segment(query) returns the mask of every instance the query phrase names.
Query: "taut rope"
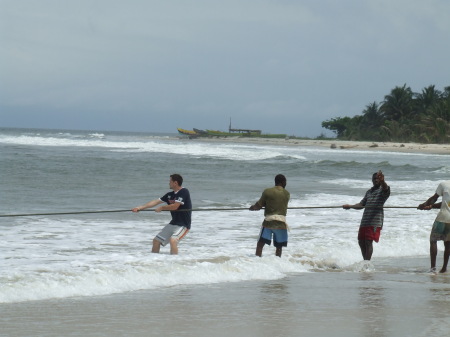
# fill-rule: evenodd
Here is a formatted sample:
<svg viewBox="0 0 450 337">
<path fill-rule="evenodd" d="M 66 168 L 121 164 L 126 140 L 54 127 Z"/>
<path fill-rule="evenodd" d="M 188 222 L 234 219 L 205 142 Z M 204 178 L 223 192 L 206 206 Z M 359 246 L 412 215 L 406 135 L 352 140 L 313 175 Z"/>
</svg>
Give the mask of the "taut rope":
<svg viewBox="0 0 450 337">
<path fill-rule="evenodd" d="M 88 214 L 108 213 L 131 212 L 131 209 L 124 209 L 120 210 L 108 210 L 86 211 L 63 212 L 45 213 L 39 213 L 17 214 L 0 214 L 0 217 L 17 217 L 40 216 L 65 215 Z M 174 212 L 187 211 L 195 211 L 193 212 L 202 211 L 229 211 L 248 210 L 248 207 L 244 208 L 239 208 L 198 208 L 177 210 Z M 338 206 L 310 206 L 292 207 L 288 207 L 288 209 L 323 209 L 342 208 L 342 205 Z M 388 208 L 393 209 L 417 209 L 417 206 L 383 206 L 384 209 Z M 139 211 L 153 211 L 153 209 Z M 168 211 L 162 211 L 165 212 L 170 212 Z"/>
</svg>

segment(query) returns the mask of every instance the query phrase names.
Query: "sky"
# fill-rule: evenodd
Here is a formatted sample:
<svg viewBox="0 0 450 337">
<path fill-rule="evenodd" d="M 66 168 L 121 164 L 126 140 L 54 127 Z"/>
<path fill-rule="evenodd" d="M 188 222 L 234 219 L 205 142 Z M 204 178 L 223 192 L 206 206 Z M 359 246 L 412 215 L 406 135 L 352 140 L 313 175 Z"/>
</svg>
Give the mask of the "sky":
<svg viewBox="0 0 450 337">
<path fill-rule="evenodd" d="M 266 133 L 280 133 L 302 137 L 333 136 L 332 132 L 321 127 L 322 122 L 333 118 L 360 115 L 368 104 L 381 101 L 393 88 L 406 84 L 416 93 L 433 84 L 439 91 L 450 85 L 450 0 L 202 0 L 0 0 L 0 127 L 67 129 L 177 133 L 176 128 L 227 130 L 231 121 L 233 128 L 259 129 Z"/>
</svg>

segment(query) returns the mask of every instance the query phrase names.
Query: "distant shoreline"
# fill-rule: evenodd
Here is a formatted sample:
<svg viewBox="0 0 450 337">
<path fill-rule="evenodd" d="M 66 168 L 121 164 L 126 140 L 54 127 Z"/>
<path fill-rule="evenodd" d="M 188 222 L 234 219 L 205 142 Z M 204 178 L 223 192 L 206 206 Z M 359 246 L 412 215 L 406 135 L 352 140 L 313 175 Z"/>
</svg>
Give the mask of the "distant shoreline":
<svg viewBox="0 0 450 337">
<path fill-rule="evenodd" d="M 338 151 L 352 150 L 371 151 L 382 151 L 408 153 L 416 153 L 435 154 L 450 155 L 450 144 L 433 144 L 411 143 L 383 142 L 352 141 L 348 141 L 333 139 L 329 140 L 301 139 L 284 139 L 274 138 L 252 137 L 227 137 L 202 137 L 193 139 L 190 141 L 211 142 L 221 142 L 244 143 L 263 144 L 283 146 L 311 146 L 329 148 Z"/>
</svg>

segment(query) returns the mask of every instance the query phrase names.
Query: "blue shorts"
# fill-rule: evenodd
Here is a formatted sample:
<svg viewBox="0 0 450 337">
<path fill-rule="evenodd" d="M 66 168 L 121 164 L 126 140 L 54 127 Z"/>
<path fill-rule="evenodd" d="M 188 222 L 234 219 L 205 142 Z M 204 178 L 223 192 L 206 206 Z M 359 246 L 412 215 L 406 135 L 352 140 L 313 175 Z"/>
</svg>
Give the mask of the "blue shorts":
<svg viewBox="0 0 450 337">
<path fill-rule="evenodd" d="M 285 247 L 287 246 L 288 238 L 288 233 L 286 229 L 271 229 L 263 227 L 261 227 L 260 235 L 259 240 L 269 245 L 271 244 L 272 238 L 273 236 L 274 246 L 277 247 Z"/>
</svg>

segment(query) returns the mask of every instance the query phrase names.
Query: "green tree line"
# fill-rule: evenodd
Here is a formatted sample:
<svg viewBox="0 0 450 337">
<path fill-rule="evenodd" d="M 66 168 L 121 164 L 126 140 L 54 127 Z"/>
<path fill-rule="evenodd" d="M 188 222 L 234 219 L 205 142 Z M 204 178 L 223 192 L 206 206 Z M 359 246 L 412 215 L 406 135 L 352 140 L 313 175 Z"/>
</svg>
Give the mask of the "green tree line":
<svg viewBox="0 0 450 337">
<path fill-rule="evenodd" d="M 338 117 L 322 122 L 322 127 L 333 131 L 338 139 L 349 140 L 380 141 L 433 143 L 450 143 L 450 86 L 445 87 L 443 91 L 437 90 L 434 85 L 427 86 L 419 93 L 414 93 L 406 84 L 401 87 L 394 87 L 381 103 L 374 102 L 367 105 L 360 115 L 352 117 Z"/>
</svg>

